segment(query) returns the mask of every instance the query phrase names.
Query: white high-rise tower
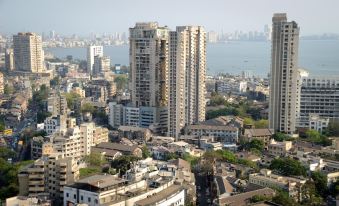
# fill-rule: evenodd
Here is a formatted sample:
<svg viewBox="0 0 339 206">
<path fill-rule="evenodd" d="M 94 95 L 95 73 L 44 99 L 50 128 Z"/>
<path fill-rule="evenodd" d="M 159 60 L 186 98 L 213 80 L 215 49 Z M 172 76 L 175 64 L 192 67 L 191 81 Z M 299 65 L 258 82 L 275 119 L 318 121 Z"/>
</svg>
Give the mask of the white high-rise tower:
<svg viewBox="0 0 339 206">
<path fill-rule="evenodd" d="M 179 26 L 175 31 L 171 32 L 170 39 L 170 53 L 169 88 L 169 114 L 168 135 L 178 138 L 181 131 L 184 127 L 186 125 L 194 124 L 205 120 L 205 87 L 206 65 L 206 33 L 202 27 L 198 26 Z"/>
<path fill-rule="evenodd" d="M 95 56 L 102 57 L 103 55 L 103 46 L 89 46 L 87 49 L 87 72 L 90 74 L 94 73 L 93 72 L 94 62 L 94 58 Z"/>
<path fill-rule="evenodd" d="M 269 110 L 269 127 L 275 130 L 291 134 L 295 132 L 296 126 L 296 121 L 299 105 L 299 99 L 297 91 L 299 91 L 298 84 L 299 75 L 298 68 L 298 57 L 299 35 L 299 28 L 296 22 L 287 22 L 286 14 L 280 14 L 274 14 L 272 19 L 273 23 L 272 32 L 271 65 L 270 87 Z"/>
</svg>

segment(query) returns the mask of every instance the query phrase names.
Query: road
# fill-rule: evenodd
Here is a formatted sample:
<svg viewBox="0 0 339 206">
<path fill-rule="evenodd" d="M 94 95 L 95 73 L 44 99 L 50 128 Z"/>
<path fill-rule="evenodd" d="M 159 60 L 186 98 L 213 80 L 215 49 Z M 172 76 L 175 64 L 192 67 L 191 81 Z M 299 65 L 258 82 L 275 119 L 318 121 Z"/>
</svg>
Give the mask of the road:
<svg viewBox="0 0 339 206">
<path fill-rule="evenodd" d="M 197 191 L 197 205 L 205 206 L 214 204 L 213 203 L 213 199 L 212 201 L 211 195 L 210 182 L 208 177 L 207 179 L 207 176 L 197 173 L 195 175 Z"/>
</svg>

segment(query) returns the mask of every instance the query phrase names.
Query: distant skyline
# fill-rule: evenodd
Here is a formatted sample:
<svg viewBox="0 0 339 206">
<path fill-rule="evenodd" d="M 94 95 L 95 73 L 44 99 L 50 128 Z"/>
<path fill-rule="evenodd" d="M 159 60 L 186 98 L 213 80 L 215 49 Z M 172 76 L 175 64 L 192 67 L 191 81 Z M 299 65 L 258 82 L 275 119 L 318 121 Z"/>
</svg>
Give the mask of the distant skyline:
<svg viewBox="0 0 339 206">
<path fill-rule="evenodd" d="M 339 33 L 339 23 L 338 25 L 339 13 L 337 11 L 339 4 L 339 0 L 286 0 L 282 1 L 270 0 L 239 0 L 235 1 L 223 0 L 131 0 L 114 1 L 110 0 L 18 0 L 0 0 L 0 33 L 12 34 L 22 31 L 28 31 L 40 33 L 45 32 L 47 35 L 49 31 L 53 30 L 57 33 L 69 35 L 74 34 L 86 36 L 92 33 L 100 33 L 127 32 L 129 27 L 133 27 L 135 22 L 156 21 L 162 26 L 166 25 L 173 29 L 177 26 L 182 25 L 201 25 L 205 27 L 206 31 L 226 32 L 232 32 L 236 30 L 240 30 L 245 32 L 257 30 L 262 32 L 265 24 L 271 25 L 271 20 L 273 13 L 287 13 L 288 19 L 298 22 L 301 28 L 301 35 L 313 35 L 327 33 Z"/>
</svg>

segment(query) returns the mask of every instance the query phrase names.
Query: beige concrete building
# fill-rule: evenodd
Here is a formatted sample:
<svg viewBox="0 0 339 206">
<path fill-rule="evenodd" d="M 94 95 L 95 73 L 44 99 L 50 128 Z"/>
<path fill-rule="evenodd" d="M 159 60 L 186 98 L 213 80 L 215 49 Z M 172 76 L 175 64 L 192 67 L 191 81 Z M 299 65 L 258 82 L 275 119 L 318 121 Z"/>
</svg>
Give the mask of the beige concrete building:
<svg viewBox="0 0 339 206">
<path fill-rule="evenodd" d="M 70 184 L 79 179 L 79 170 L 78 166 L 76 162 L 73 158 L 66 157 L 62 154 L 58 153 L 53 153 L 48 156 L 44 156 L 35 161 L 33 164 L 29 165 L 21 170 L 18 175 L 19 183 L 19 195 L 23 196 L 38 197 L 45 196 L 50 198 L 55 199 L 63 198 L 63 187 L 68 184 Z"/>
<path fill-rule="evenodd" d="M 135 27 L 129 29 L 130 33 L 130 68 L 131 94 L 133 105 L 137 107 L 146 106 L 152 107 L 167 106 L 168 94 L 168 53 L 169 31 L 168 27 L 161 27 L 155 22 L 148 23 L 136 23 Z"/>
<path fill-rule="evenodd" d="M 12 48 L 8 49 L 6 49 L 5 54 L 5 69 L 8 71 L 13 71 L 15 69 L 14 56 L 14 52 Z"/>
<path fill-rule="evenodd" d="M 51 116 L 62 115 L 67 114 L 68 109 L 67 106 L 67 102 L 66 98 L 64 94 L 52 94 L 49 98 L 48 96 L 47 105 L 47 111 L 51 113 L 53 115 Z"/>
<path fill-rule="evenodd" d="M 286 14 L 282 13 L 274 14 L 272 19 L 273 23 L 272 39 L 271 60 L 270 87 L 269 110 L 269 128 L 291 134 L 295 132 L 296 126 L 296 119 L 298 111 L 300 97 L 298 97 L 297 92 L 299 90 L 298 85 L 299 72 L 298 71 L 298 58 L 299 36 L 299 28 L 296 22 L 287 22 Z"/>
<path fill-rule="evenodd" d="M 266 148 L 269 143 L 270 143 L 270 140 L 274 132 L 272 129 L 264 128 L 259 128 L 257 129 L 254 128 L 250 129 L 245 129 L 243 137 L 245 141 L 249 141 L 249 142 L 255 139 L 263 141 L 265 145 Z"/>
<path fill-rule="evenodd" d="M 291 148 L 292 150 L 292 141 L 276 142 L 273 138 L 268 146 L 268 153 L 273 156 L 286 156 L 286 154 Z"/>
<path fill-rule="evenodd" d="M 206 33 L 202 26 L 178 26 L 175 31 L 170 32 L 169 55 L 169 104 L 169 115 L 168 132 L 169 136 L 178 138 L 181 131 L 185 126 L 197 123 L 205 120 L 205 97 L 206 55 Z"/>
<path fill-rule="evenodd" d="M 19 34 L 13 36 L 14 59 L 15 65 L 15 69 L 21 71 L 37 73 L 42 72 L 45 70 L 43 62 L 44 62 L 44 55 L 42 47 L 42 41 L 41 36 L 38 35 L 34 33 L 17 33 Z"/>
<path fill-rule="evenodd" d="M 168 102 L 169 81 L 168 77 L 169 63 L 168 45 L 169 41 L 169 29 L 166 27 L 161 27 L 155 22 L 151 22 L 147 23 L 136 23 L 135 27 L 129 29 L 130 35 L 130 86 L 132 103 L 134 107 L 141 108 L 142 112 L 140 112 L 140 126 L 152 128 L 156 133 L 165 134 L 167 130 L 168 114 L 167 110 Z"/>
<path fill-rule="evenodd" d="M 85 156 L 90 154 L 92 147 L 102 142 L 108 142 L 108 129 L 106 128 L 97 126 L 93 123 L 85 123 L 78 126 L 70 127 L 63 131 L 57 131 L 48 137 L 49 141 L 44 142 L 41 149 L 34 147 L 35 151 L 40 151 L 44 154 L 54 152 L 58 152 L 62 154 L 66 157 L 71 157 L 77 159 Z M 39 156 L 39 154 L 34 154 L 34 156 Z M 36 144 L 39 146 L 40 144 Z"/>
<path fill-rule="evenodd" d="M 274 189 L 278 188 L 288 192 L 290 197 L 292 197 L 296 199 L 297 200 L 301 200 L 301 195 L 300 190 L 302 185 L 306 183 L 306 179 L 301 179 L 284 176 L 276 175 L 277 174 L 272 174 L 272 171 L 267 169 L 261 169 L 259 173 L 250 174 L 249 177 L 249 182 L 253 184 L 259 185 L 265 187 L 269 187 Z"/>
<path fill-rule="evenodd" d="M 94 57 L 93 74 L 97 74 L 96 75 L 100 73 L 109 72 L 110 70 L 110 58 L 107 56 L 96 56 Z"/>
<path fill-rule="evenodd" d="M 3 94 L 4 94 L 4 77 L 3 73 L 0 72 L 0 95 Z"/>
</svg>

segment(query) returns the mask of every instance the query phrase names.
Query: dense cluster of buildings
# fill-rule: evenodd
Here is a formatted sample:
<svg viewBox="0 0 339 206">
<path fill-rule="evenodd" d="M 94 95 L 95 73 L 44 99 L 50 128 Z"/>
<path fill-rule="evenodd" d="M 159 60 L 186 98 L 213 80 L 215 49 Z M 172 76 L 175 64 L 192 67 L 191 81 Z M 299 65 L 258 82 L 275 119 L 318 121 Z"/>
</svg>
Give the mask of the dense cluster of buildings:
<svg viewBox="0 0 339 206">
<path fill-rule="evenodd" d="M 245 205 L 250 203 L 255 196 L 274 197 L 277 189 L 286 192 L 288 196 L 297 202 L 303 201 L 302 189 L 306 182 L 307 178 L 283 175 L 278 171 L 266 169 L 275 158 L 288 157 L 297 160 L 310 172 L 318 171 L 326 176 L 329 187 L 339 179 L 339 162 L 334 160 L 339 153 L 339 141 L 331 136 L 332 146 L 322 146 L 303 141 L 276 141 L 272 136 L 278 131 L 292 136 L 301 128 L 324 132 L 330 123 L 339 118 L 339 80 L 335 77 L 313 77 L 298 67 L 299 26 L 295 21 L 288 22 L 285 14 L 274 14 L 272 32 L 267 26 L 264 33 L 249 34 L 248 40 L 272 39 L 272 62 L 269 80 L 256 77 L 246 70 L 240 76 L 224 74 L 209 78 L 206 74 L 206 41 L 215 42 L 222 39 L 212 32 L 206 34 L 202 26 L 179 26 L 174 30 L 159 26 L 157 22 L 137 23 L 129 31 L 129 51 L 130 63 L 128 75 L 112 71 L 110 58 L 104 55 L 104 45 L 111 44 L 95 41 L 87 42 L 70 40 L 68 46 L 87 45 L 87 64 L 81 65 L 71 61 L 47 61 L 44 56 L 41 37 L 33 33 L 19 33 L 13 36 L 13 47 L 5 50 L 5 70 L 0 75 L 0 116 L 5 116 L 6 131 L 13 134 L 12 143 L 4 138 L 12 135 L 1 133 L 1 145 L 16 149 L 20 147 L 19 159 L 23 159 L 22 154 L 29 154 L 33 162 L 20 169 L 18 174 L 19 196 L 7 199 L 7 205 L 86 205 L 90 206 L 103 205 L 117 206 L 184 205 L 198 200 L 203 205 Z M 247 99 L 253 100 L 254 112 L 270 121 L 268 128 L 258 128 L 244 118 L 234 115 L 221 115 L 206 120 L 206 110 L 218 105 L 211 105 L 212 93 L 218 95 L 226 102 L 234 105 Z M 239 161 L 226 161 L 219 158 L 208 159 L 208 155 L 220 150 L 231 151 Z M 65 46 L 58 43 L 60 38 L 52 32 L 46 45 L 53 46 Z M 262 152 L 246 148 L 251 142 L 262 142 Z M 230 39 L 246 38 L 240 33 L 226 37 Z M 16 139 L 24 132 L 31 137 L 21 140 Z M 196 176 L 192 170 L 193 161 L 199 161 L 196 170 Z M 89 158 L 97 158 L 95 163 L 103 165 L 94 167 Z M 82 171 L 95 168 L 100 170 L 89 174 Z M 115 37 L 121 43 L 125 43 L 127 37 Z M 125 161 L 126 165 L 112 166 Z M 32 103 L 33 95 L 38 104 Z M 204 173 L 210 163 L 209 171 Z"/>
</svg>

